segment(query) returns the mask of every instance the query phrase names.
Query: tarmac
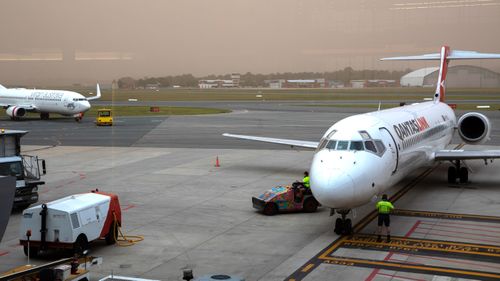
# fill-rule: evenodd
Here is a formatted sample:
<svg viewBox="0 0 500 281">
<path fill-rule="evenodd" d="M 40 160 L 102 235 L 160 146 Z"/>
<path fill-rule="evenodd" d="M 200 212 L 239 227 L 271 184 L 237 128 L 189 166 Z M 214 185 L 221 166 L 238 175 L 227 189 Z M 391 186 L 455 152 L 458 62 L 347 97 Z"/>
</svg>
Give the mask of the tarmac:
<svg viewBox="0 0 500 281">
<path fill-rule="evenodd" d="M 287 149 L 283 147 L 221 138 L 223 132 L 252 134 L 310 140 L 316 140 L 328 126 L 349 112 L 263 111 L 239 109 L 230 114 L 203 116 L 184 116 L 149 118 L 122 118 L 116 127 L 96 128 L 88 118 L 82 124 L 62 118 L 46 122 L 31 120 L 14 124 L 18 129 L 34 127 L 23 141 L 25 153 L 38 155 L 47 160 L 48 172 L 44 179 L 47 183 L 40 188 L 40 201 L 45 202 L 93 189 L 118 193 L 123 211 L 123 232 L 128 235 L 142 235 L 146 239 L 130 247 L 108 246 L 103 242 L 93 243 L 90 255 L 103 257 L 103 265 L 92 270 L 92 279 L 97 280 L 112 273 L 161 280 L 181 280 L 183 268 L 192 268 L 196 276 L 220 273 L 243 277 L 248 280 L 500 280 L 500 212 L 498 196 L 500 177 L 498 160 L 485 166 L 482 161 L 470 161 L 470 183 L 450 186 L 446 181 L 446 163 L 418 171 L 388 191 L 398 211 L 392 218 L 392 243 L 375 243 L 375 228 L 372 203 L 356 209 L 350 215 L 357 231 L 355 236 L 338 237 L 333 231 L 334 217 L 329 217 L 329 209 L 321 208 L 315 213 L 291 213 L 268 217 L 252 209 L 251 198 L 276 185 L 285 185 L 299 179 L 303 171 L 309 168 L 313 152 Z M 14 212 L 0 246 L 0 272 L 25 264 L 27 260 L 18 244 L 18 232 L 21 214 Z M 55 256 L 32 260 L 37 265 L 50 262 Z M 0 126 L 13 126 L 11 122 L 1 121 Z M 492 112 L 492 119 L 498 118 L 498 113 Z M 221 167 L 215 167 L 216 156 Z M 490 144 L 498 145 L 495 137 Z"/>
</svg>

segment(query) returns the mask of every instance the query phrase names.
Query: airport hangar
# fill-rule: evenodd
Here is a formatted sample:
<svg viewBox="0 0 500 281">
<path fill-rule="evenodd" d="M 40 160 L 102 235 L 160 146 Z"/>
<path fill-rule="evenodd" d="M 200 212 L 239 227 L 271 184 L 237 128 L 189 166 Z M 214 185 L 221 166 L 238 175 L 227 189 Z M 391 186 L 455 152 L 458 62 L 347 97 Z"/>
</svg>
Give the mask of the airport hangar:
<svg viewBox="0 0 500 281">
<path fill-rule="evenodd" d="M 142 234 L 146 239 L 131 248 L 110 247 L 97 243 L 91 249 L 91 254 L 104 257 L 103 267 L 93 271 L 94 278 L 112 273 L 164 280 L 180 280 L 181 268 L 192 267 L 196 275 L 219 273 L 242 276 L 249 280 L 464 280 L 496 280 L 500 271 L 498 264 L 500 249 L 498 194 L 498 163 L 470 163 L 471 182 L 465 185 L 448 185 L 445 179 L 446 163 L 421 171 L 394 187 L 389 194 L 399 211 L 393 218 L 393 244 L 374 244 L 373 206 L 368 204 L 352 213 L 358 236 L 339 237 L 333 233 L 333 220 L 324 208 L 312 214 L 297 213 L 266 217 L 252 209 L 250 198 L 277 184 L 287 184 L 300 177 L 303 170 L 308 168 L 313 153 L 306 151 L 297 151 L 278 146 L 224 139 L 220 134 L 227 132 L 316 140 L 331 123 L 361 110 L 358 109 L 314 108 L 281 103 L 251 104 L 252 110 L 245 110 L 246 104 L 233 105 L 233 113 L 223 115 L 146 118 L 123 118 L 112 128 L 96 128 L 90 119 L 85 119 L 80 125 L 65 119 L 46 122 L 32 120 L 13 124 L 9 121 L 0 121 L 2 127 L 14 126 L 32 131 L 25 137 L 30 149 L 47 159 L 49 170 L 44 187 L 40 190 L 42 202 L 95 188 L 120 194 L 124 212 L 124 230 L 128 234 Z M 0 248 L 0 272 L 26 262 L 21 248 L 17 246 L 20 213 L 14 213 Z M 491 111 L 486 113 L 492 122 L 499 124 L 499 111 Z M 491 145 L 499 145 L 499 128 L 494 128 Z M 217 155 L 220 160 L 220 167 L 214 166 Z M 42 259 L 34 263 L 48 262 Z M 106 142 L 110 137 L 116 140 Z"/>
<path fill-rule="evenodd" d="M 485 68 L 476 66 L 466 65 L 458 65 L 454 66 L 450 66 L 448 71 L 446 83 L 447 87 L 452 88 L 496 88 L 500 87 L 500 74 Z M 439 71 L 439 67 L 428 67 L 413 71 L 401 77 L 400 81 L 400 85 L 404 87 L 435 87 Z"/>
</svg>

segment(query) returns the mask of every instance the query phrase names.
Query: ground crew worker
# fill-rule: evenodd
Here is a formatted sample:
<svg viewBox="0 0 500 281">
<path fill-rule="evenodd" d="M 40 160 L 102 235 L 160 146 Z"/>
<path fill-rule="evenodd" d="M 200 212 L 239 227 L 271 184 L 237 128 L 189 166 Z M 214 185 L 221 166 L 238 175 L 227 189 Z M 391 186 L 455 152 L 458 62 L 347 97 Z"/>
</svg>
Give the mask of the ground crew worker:
<svg viewBox="0 0 500 281">
<path fill-rule="evenodd" d="M 391 202 L 388 201 L 387 196 L 388 195 L 384 194 L 381 201 L 377 202 L 376 207 L 376 208 L 378 212 L 378 226 L 377 233 L 378 235 L 377 242 L 381 242 L 382 241 L 381 236 L 382 225 L 386 226 L 387 242 L 390 242 L 390 214 L 394 208 L 394 207 Z"/>
<path fill-rule="evenodd" d="M 306 170 L 304 173 L 304 177 L 303 178 L 302 183 L 306 190 L 306 194 L 309 190 L 310 192 L 310 179 L 309 174 Z"/>
</svg>

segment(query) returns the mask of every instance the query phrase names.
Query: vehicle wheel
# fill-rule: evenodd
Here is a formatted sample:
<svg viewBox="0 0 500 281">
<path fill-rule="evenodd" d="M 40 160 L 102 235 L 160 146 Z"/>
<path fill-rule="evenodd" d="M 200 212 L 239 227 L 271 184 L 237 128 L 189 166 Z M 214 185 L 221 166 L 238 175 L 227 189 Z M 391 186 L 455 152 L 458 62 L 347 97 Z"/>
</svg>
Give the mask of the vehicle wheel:
<svg viewBox="0 0 500 281">
<path fill-rule="evenodd" d="M 448 169 L 448 183 L 455 183 L 456 181 L 457 176 L 457 172 L 455 167 L 450 166 Z"/>
<path fill-rule="evenodd" d="M 110 245 L 115 244 L 117 240 L 118 234 L 118 226 L 116 222 L 114 221 L 111 225 L 108 233 L 105 238 L 107 244 Z"/>
<path fill-rule="evenodd" d="M 77 254 L 82 255 L 84 251 L 88 249 L 88 241 L 85 235 L 81 234 L 77 239 L 75 243 L 74 244 L 73 250 L 74 254 Z"/>
<path fill-rule="evenodd" d="M 39 251 L 39 249 L 40 248 L 31 246 L 29 250 L 29 254 L 30 258 L 34 258 L 38 257 Z M 28 248 L 25 244 L 25 246 L 23 246 L 23 250 L 25 255 L 28 256 Z"/>
<path fill-rule="evenodd" d="M 337 235 L 341 235 L 343 233 L 344 229 L 344 223 L 341 218 L 337 218 L 335 223 L 335 227 L 334 231 Z"/>
<path fill-rule="evenodd" d="M 313 198 L 311 197 L 306 199 L 303 205 L 303 208 L 304 212 L 308 212 L 308 213 L 312 212 L 316 212 L 316 211 L 318 207 L 318 202 Z"/>
<path fill-rule="evenodd" d="M 467 183 L 468 181 L 468 171 L 466 167 L 461 167 L 459 173 L 459 177 L 460 183 Z"/>
<path fill-rule="evenodd" d="M 344 229 L 344 233 L 342 234 L 348 235 L 352 234 L 353 230 L 352 229 L 352 223 L 351 219 L 347 219 L 345 220 Z"/>
<path fill-rule="evenodd" d="M 264 209 L 264 214 L 270 216 L 272 216 L 278 213 L 278 209 L 276 205 L 277 204 L 271 203 L 267 203 Z"/>
</svg>

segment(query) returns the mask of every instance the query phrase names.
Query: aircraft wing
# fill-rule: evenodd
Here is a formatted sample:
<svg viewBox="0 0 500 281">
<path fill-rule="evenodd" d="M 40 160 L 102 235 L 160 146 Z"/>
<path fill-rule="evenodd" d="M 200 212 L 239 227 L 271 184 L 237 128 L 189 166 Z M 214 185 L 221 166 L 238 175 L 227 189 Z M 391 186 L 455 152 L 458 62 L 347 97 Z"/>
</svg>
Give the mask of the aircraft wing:
<svg viewBox="0 0 500 281">
<path fill-rule="evenodd" d="M 443 160 L 462 160 L 483 159 L 491 159 L 500 158 L 500 150 L 441 150 L 434 153 L 434 159 L 438 161 Z"/>
<path fill-rule="evenodd" d="M 223 136 L 241 139 L 251 140 L 256 141 L 272 143 L 292 146 L 293 147 L 302 147 L 312 149 L 316 149 L 318 145 L 318 142 L 304 141 L 298 140 L 282 139 L 274 138 L 262 137 L 254 136 L 240 135 L 224 133 Z"/>
</svg>

